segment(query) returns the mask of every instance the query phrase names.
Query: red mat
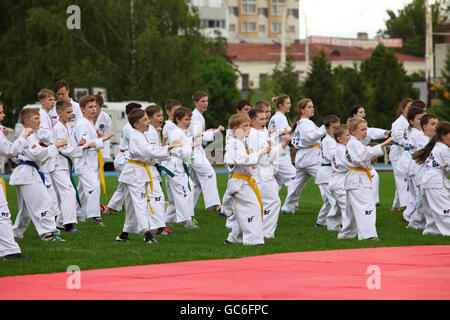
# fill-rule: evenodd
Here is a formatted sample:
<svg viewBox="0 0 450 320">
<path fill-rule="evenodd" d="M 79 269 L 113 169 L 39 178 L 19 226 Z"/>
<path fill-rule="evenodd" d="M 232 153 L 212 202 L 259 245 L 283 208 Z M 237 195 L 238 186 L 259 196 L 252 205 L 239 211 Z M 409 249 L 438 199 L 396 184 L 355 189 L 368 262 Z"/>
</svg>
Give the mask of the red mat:
<svg viewBox="0 0 450 320">
<path fill-rule="evenodd" d="M 195 300 L 247 300 L 350 299 L 354 300 L 371 299 L 450 299 L 450 246 L 418 246 L 414 247 L 402 247 L 322 251 L 278 254 L 235 259 L 198 261 L 83 271 L 80 274 L 81 289 L 67 289 L 68 273 L 44 274 L 0 278 L 0 299 L 54 299 L 58 300 L 75 299 L 118 299 Z"/>
</svg>

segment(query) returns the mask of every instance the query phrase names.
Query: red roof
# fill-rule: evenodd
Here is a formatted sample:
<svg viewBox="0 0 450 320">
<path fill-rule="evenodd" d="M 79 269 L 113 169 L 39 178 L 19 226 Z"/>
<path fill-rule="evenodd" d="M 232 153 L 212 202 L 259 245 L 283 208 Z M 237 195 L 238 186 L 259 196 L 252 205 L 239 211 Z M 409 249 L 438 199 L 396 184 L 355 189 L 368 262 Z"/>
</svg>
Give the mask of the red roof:
<svg viewBox="0 0 450 320">
<path fill-rule="evenodd" d="M 271 61 L 275 62 L 280 60 L 281 45 L 277 43 L 270 44 L 254 43 L 245 43 L 228 43 L 228 47 L 227 54 L 232 57 L 235 62 L 251 61 Z M 328 60 L 335 61 L 362 61 L 370 57 L 374 49 L 365 49 L 358 47 L 352 47 L 321 44 L 310 44 L 309 47 L 310 60 L 322 50 L 324 50 Z M 286 48 L 286 54 L 292 56 L 295 61 L 305 61 L 305 44 L 295 41 L 292 45 Z M 398 60 L 403 61 L 411 61 L 424 62 L 425 58 L 399 53 L 394 53 Z"/>
</svg>

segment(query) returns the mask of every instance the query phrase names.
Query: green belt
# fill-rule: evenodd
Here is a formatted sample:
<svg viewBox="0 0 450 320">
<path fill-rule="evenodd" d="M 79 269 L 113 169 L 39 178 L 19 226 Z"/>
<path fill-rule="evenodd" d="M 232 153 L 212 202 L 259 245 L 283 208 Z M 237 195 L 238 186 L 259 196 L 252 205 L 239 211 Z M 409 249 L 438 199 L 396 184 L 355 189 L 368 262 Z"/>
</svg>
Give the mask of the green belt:
<svg viewBox="0 0 450 320">
<path fill-rule="evenodd" d="M 69 164 L 70 179 L 73 186 L 76 192 L 76 199 L 80 207 L 82 207 L 81 202 L 77 188 L 74 178 L 72 172 L 73 174 L 73 163 L 71 158 L 69 157 L 68 157 L 60 152 L 59 153 L 59 154 L 68 160 Z"/>
<path fill-rule="evenodd" d="M 160 175 L 161 175 L 163 171 L 164 172 L 172 178 L 174 177 L 174 172 L 173 174 L 170 170 L 163 166 L 158 164 L 155 165 L 155 166 L 157 169 Z"/>
<path fill-rule="evenodd" d="M 172 153 L 169 155 L 177 158 L 181 160 L 182 160 L 183 166 L 183 167 L 185 171 L 188 176 L 188 188 L 190 192 L 191 190 L 191 189 L 189 181 L 190 173 L 189 175 L 189 170 L 187 165 L 183 160 L 183 159 L 176 155 Z"/>
</svg>

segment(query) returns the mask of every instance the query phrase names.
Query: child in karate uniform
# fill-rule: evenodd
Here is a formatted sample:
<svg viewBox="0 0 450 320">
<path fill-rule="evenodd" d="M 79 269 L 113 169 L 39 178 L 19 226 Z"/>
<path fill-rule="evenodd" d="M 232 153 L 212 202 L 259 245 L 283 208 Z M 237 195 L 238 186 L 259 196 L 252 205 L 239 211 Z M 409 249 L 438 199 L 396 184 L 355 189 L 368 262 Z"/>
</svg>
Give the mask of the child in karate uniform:
<svg viewBox="0 0 450 320">
<path fill-rule="evenodd" d="M 14 224 L 14 237 L 23 239 L 23 235 L 27 228 L 31 219 L 41 239 L 47 241 L 60 241 L 62 240 L 56 227 L 52 204 L 50 197 L 44 182 L 44 174 L 38 169 L 42 162 L 50 158 L 58 156 L 58 148 L 65 146 L 67 142 L 64 138 L 46 148 L 40 146 L 38 138 L 35 134 L 31 134 L 27 139 L 28 147 L 17 157 L 20 161 L 18 166 L 13 171 L 10 180 L 10 185 L 15 185 L 17 190 L 18 204 L 19 213 Z M 30 108 L 25 108 L 20 112 L 19 117 L 20 121 L 26 129 L 30 128 L 36 131 L 40 128 L 40 116 L 38 111 Z"/>
<path fill-rule="evenodd" d="M 284 94 L 282 94 L 272 99 L 272 103 L 275 107 L 277 111 L 272 117 L 269 122 L 268 127 L 269 132 L 275 130 L 280 133 L 286 130 L 290 133 L 291 128 L 288 122 L 286 115 L 290 110 L 291 106 L 291 102 L 290 97 Z M 296 171 L 291 159 L 290 147 L 287 145 L 285 148 L 283 155 L 279 158 L 279 162 L 275 178 L 280 190 L 284 183 L 289 193 L 291 188 L 295 187 L 291 184 L 295 181 Z M 280 135 L 279 144 L 281 144 L 283 140 Z"/>
<path fill-rule="evenodd" d="M 424 140 L 425 138 L 420 128 L 420 119 L 425 113 L 422 108 L 411 106 L 408 111 L 407 115 L 407 119 L 410 125 L 405 132 L 407 139 L 404 139 L 404 151 L 399 161 L 398 167 L 407 178 L 407 181 L 409 189 L 409 200 L 406 208 L 403 213 L 404 220 L 411 222 L 412 217 L 416 215 L 416 211 L 417 197 L 419 192 L 415 183 L 415 176 L 419 167 L 412 160 L 411 155 L 418 150 L 424 147 L 429 142 Z M 415 227 L 415 222 L 410 225 Z M 422 225 L 422 222 L 418 221 L 418 224 Z"/>
<path fill-rule="evenodd" d="M 250 130 L 250 119 L 244 115 L 233 115 L 229 121 L 229 129 L 233 131 L 233 137 L 227 141 L 224 161 L 231 176 L 228 182 L 227 187 L 228 192 L 232 198 L 234 215 L 235 213 L 237 220 L 233 225 L 232 229 L 225 241 L 227 243 L 242 243 L 245 245 L 260 245 L 264 244 L 263 220 L 263 206 L 262 199 L 255 181 L 252 177 L 254 169 L 261 160 L 261 157 L 270 152 L 271 148 L 270 145 L 259 150 L 253 150 L 246 147 L 245 138 L 248 137 Z"/>
<path fill-rule="evenodd" d="M 402 101 L 397 111 L 396 120 L 392 123 L 391 132 L 391 136 L 394 142 L 390 148 L 389 155 L 389 159 L 392 165 L 395 180 L 396 190 L 391 211 L 399 211 L 401 208 L 406 206 L 409 198 L 409 194 L 407 190 L 407 181 L 405 176 L 397 169 L 399 159 L 404 151 L 403 136 L 409 125 L 406 116 L 409 108 L 413 101 L 412 99 L 408 98 Z"/>
<path fill-rule="evenodd" d="M 59 153 L 55 160 L 54 170 L 51 175 L 56 191 L 59 196 L 59 205 L 61 209 L 61 214 L 57 219 L 57 228 L 63 228 L 67 232 L 78 232 L 74 226 L 77 222 L 77 208 L 81 203 L 76 202 L 81 200 L 77 194 L 77 188 L 73 179 L 72 173 L 73 169 L 73 158 L 77 159 L 83 156 L 83 151 L 89 148 L 95 148 L 95 141 L 85 145 L 85 140 L 80 141 L 80 145 L 77 145 L 73 136 L 73 127 L 71 123 L 73 112 L 72 104 L 66 101 L 61 100 L 56 103 L 56 109 L 59 120 L 54 127 L 54 135 L 56 140 L 64 139 L 68 142 L 66 146 L 60 148 Z"/>
<path fill-rule="evenodd" d="M 324 120 L 324 124 L 327 134 L 321 143 L 320 154 L 320 164 L 315 182 L 318 186 L 324 203 L 319 211 L 316 223 L 318 227 L 326 226 L 327 222 L 327 216 L 334 213 L 336 210 L 336 203 L 334 198 L 331 194 L 329 186 L 329 183 L 332 172 L 331 163 L 336 147 L 336 142 L 333 136 L 333 132 L 336 127 L 340 125 L 340 119 L 334 115 L 327 115 Z"/>
<path fill-rule="evenodd" d="M 424 229 L 423 234 L 428 234 L 433 228 L 434 224 L 431 212 L 425 212 L 423 204 L 423 191 L 421 187 L 422 183 L 428 179 L 426 167 L 423 163 L 419 164 L 412 159 L 411 164 L 412 168 L 417 167 L 415 176 L 414 177 L 414 182 L 418 193 L 416 199 L 416 210 L 409 223 L 407 228 Z M 424 114 L 420 120 L 420 126 L 423 133 L 422 137 L 418 136 L 418 145 L 417 150 L 421 150 L 426 146 L 436 133 L 436 127 L 438 120 L 436 116 L 431 114 Z"/>
<path fill-rule="evenodd" d="M 173 119 L 177 127 L 171 131 L 167 143 L 173 143 L 176 141 L 181 141 L 181 145 L 173 149 L 170 153 L 169 160 L 165 162 L 165 167 L 174 174 L 173 177 L 166 175 L 167 186 L 172 195 L 175 209 L 175 215 L 166 216 L 166 223 L 174 222 L 179 223 L 184 223 L 186 228 L 196 229 L 199 226 L 192 221 L 194 214 L 194 184 L 189 174 L 188 166 L 192 159 L 194 147 L 201 146 L 201 141 L 194 142 L 196 137 L 201 137 L 201 131 L 197 136 L 193 137 L 188 136 L 188 132 L 191 122 L 192 111 L 184 107 L 180 107 L 174 112 Z"/>
<path fill-rule="evenodd" d="M 347 200 L 347 207 L 345 212 L 346 218 L 342 220 L 343 222 L 342 230 L 339 232 L 338 239 L 358 237 L 359 240 L 370 239 L 378 239 L 378 235 L 376 229 L 376 208 L 373 197 L 372 189 L 371 174 L 370 170 L 372 161 L 383 154 L 383 147 L 392 142 L 392 138 L 387 139 L 386 141 L 373 147 L 364 146 L 361 141 L 365 139 L 367 135 L 367 122 L 358 117 L 348 119 L 347 124 L 351 137 L 346 147 L 347 152 L 346 156 L 349 163 L 349 170 L 345 178 L 345 185 Z"/>
<path fill-rule="evenodd" d="M 254 178 L 258 186 L 262 198 L 264 215 L 263 218 L 263 229 L 265 238 L 274 238 L 281 205 L 281 201 L 278 194 L 278 185 L 274 177 L 276 170 L 276 164 L 279 154 L 283 154 L 285 147 L 290 143 L 290 135 L 285 135 L 282 144 L 278 144 L 278 136 L 270 137 L 266 127 L 267 119 L 264 109 L 261 107 L 255 107 L 249 111 L 249 116 L 252 126 L 247 140 L 249 148 L 253 149 L 257 154 L 261 150 L 268 147 L 270 142 L 271 152 L 263 156 L 254 171 Z"/>
<path fill-rule="evenodd" d="M 345 186 L 345 177 L 348 171 L 348 167 L 351 165 L 348 161 L 346 155 L 346 146 L 351 137 L 346 124 L 342 124 L 335 128 L 333 133 L 335 141 L 337 142 L 334 154 L 333 153 L 331 163 L 333 172 L 329 181 L 329 189 L 336 203 L 335 210 L 330 212 L 330 213 L 327 217 L 327 229 L 330 231 L 339 231 L 342 229 L 343 219 L 347 219 L 346 210 L 347 202 Z M 350 223 L 346 222 L 347 226 Z"/>
<path fill-rule="evenodd" d="M 120 151 L 116 156 L 114 160 L 114 168 L 118 176 L 119 176 L 126 162 L 125 156 L 128 151 L 129 139 L 132 128 L 128 121 L 124 126 L 122 130 L 120 141 Z M 120 182 L 117 188 L 103 212 L 106 215 L 110 215 L 112 212 L 121 211 L 124 200 L 124 186 Z M 140 104 L 134 103 L 133 102 L 126 105 L 125 112 L 127 116 L 134 109 L 138 109 L 142 107 Z"/>
<path fill-rule="evenodd" d="M 152 230 L 155 230 L 156 235 L 170 235 L 174 233 L 170 229 L 166 227 L 165 210 L 165 200 L 162 185 L 161 170 L 165 169 L 166 174 L 174 174 L 166 169 L 161 163 L 168 159 L 168 154 L 166 158 L 152 159 L 149 166 L 153 181 L 153 190 L 149 190 L 150 203 L 154 211 L 154 213 L 150 215 L 150 225 Z M 153 105 L 146 108 L 145 111 L 149 120 L 149 129 L 145 133 L 146 138 L 150 144 L 156 147 L 161 147 L 161 138 L 159 133 L 162 129 L 161 127 L 163 119 L 162 109 L 158 105 Z M 151 188 L 150 184 L 147 188 Z"/>
<path fill-rule="evenodd" d="M 326 134 L 325 126 L 323 124 L 319 129 L 310 119 L 314 114 L 314 107 L 311 99 L 305 98 L 299 101 L 297 105 L 298 110 L 298 114 L 296 118 L 295 123 L 291 131 L 292 137 L 291 141 L 293 146 L 298 149 L 296 155 L 295 161 L 296 171 L 296 177 L 292 188 L 288 189 L 288 193 L 284 204 L 281 210 L 285 213 L 294 214 L 300 197 L 301 192 L 307 180 L 311 177 L 316 179 L 318 170 L 320 166 L 320 144 L 321 140 Z"/>
<path fill-rule="evenodd" d="M 0 259 L 10 260 L 15 259 L 21 259 L 25 257 L 22 253 L 20 248 L 14 238 L 13 227 L 11 221 L 11 217 L 6 196 L 6 183 L 0 175 L 0 177 L 2 184 L 0 187 L 0 212 L 1 210 L 0 219 Z M 7 158 L 15 157 L 28 147 L 27 138 L 33 133 L 33 129 L 29 128 L 24 131 L 24 133 L 13 143 L 9 142 L 1 130 L 0 131 L 0 156 Z M 4 119 L 5 115 L 3 111 L 3 104 L 0 102 L 0 122 Z"/>
<path fill-rule="evenodd" d="M 413 159 L 419 164 L 424 164 L 426 177 L 421 183 L 421 187 L 423 194 L 423 201 L 424 211 L 426 214 L 427 224 L 423 234 L 438 234 L 450 236 L 450 182 L 447 177 L 450 173 L 450 123 L 446 121 L 442 121 L 437 124 L 436 129 L 436 133 L 426 146 L 422 149 L 413 154 Z"/>
<path fill-rule="evenodd" d="M 155 210 L 152 205 L 149 192 L 153 191 L 159 181 L 153 179 L 152 172 L 156 178 L 157 171 L 153 165 L 155 159 L 162 159 L 167 157 L 170 150 L 175 146 L 179 144 L 178 140 L 172 145 L 162 147 L 151 143 L 148 140 L 145 133 L 149 129 L 150 121 L 145 111 L 141 109 L 133 109 L 128 116 L 129 122 L 133 129 L 130 134 L 129 147 L 129 151 L 126 156 L 127 161 L 119 177 L 119 182 L 123 183 L 124 187 L 126 209 L 124 226 L 122 234 L 115 240 L 121 242 L 128 241 L 128 233 L 136 233 L 144 235 L 144 242 L 150 244 L 157 243 L 151 232 L 151 215 L 155 214 Z M 161 210 L 160 206 L 156 210 Z"/>
<path fill-rule="evenodd" d="M 84 139 L 88 145 L 95 141 L 95 148 L 87 149 L 83 154 L 83 156 L 75 161 L 75 170 L 78 175 L 78 190 L 82 205 L 79 214 L 81 220 L 92 217 L 94 225 L 104 226 L 101 216 L 100 209 L 100 176 L 99 178 L 100 166 L 104 163 L 99 163 L 98 150 L 102 149 L 104 141 L 109 140 L 113 135 L 112 131 L 107 132 L 103 137 L 99 137 L 92 121 L 96 113 L 96 104 L 94 96 L 87 95 L 80 98 L 80 107 L 84 117 L 78 119 L 74 132 L 74 136 L 77 143 Z"/>
</svg>

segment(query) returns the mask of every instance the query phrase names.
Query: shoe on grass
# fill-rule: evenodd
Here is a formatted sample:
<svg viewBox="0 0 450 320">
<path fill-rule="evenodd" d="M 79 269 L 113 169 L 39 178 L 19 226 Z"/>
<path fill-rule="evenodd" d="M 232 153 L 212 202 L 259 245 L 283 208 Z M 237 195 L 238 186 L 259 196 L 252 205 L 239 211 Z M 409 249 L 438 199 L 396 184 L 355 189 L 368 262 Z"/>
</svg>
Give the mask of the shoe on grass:
<svg viewBox="0 0 450 320">
<path fill-rule="evenodd" d="M 45 241 L 61 241 L 63 242 L 67 240 L 65 240 L 61 238 L 58 232 L 50 232 L 46 234 L 43 239 Z"/>
<path fill-rule="evenodd" d="M 132 241 L 128 238 L 122 238 L 119 236 L 117 236 L 115 240 L 115 242 L 129 242 Z"/>
<path fill-rule="evenodd" d="M 1 259 L 6 260 L 13 260 L 24 259 L 27 257 L 21 253 L 15 253 L 13 254 L 9 254 L 2 257 L 1 258 Z"/>
<path fill-rule="evenodd" d="M 185 224 L 185 228 L 192 229 L 196 229 L 200 227 L 192 221 L 187 221 Z"/>
<path fill-rule="evenodd" d="M 174 233 L 169 228 L 165 227 L 160 227 L 162 228 L 158 228 L 155 234 L 158 235 L 173 235 Z"/>
<path fill-rule="evenodd" d="M 103 227 L 105 226 L 102 219 L 100 218 L 94 218 L 93 220 L 93 224 L 99 226 Z"/>
</svg>

